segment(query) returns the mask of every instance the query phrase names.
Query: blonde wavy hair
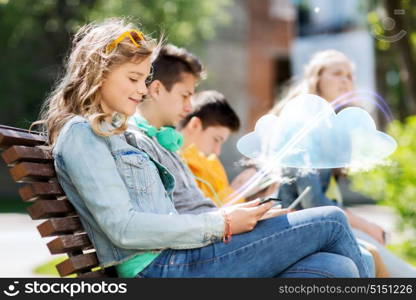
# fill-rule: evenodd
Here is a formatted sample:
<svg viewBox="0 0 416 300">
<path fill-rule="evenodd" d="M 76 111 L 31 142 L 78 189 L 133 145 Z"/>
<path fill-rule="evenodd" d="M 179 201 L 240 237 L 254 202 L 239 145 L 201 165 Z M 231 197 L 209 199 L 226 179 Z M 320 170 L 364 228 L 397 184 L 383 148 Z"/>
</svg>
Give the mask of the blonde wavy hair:
<svg viewBox="0 0 416 300">
<path fill-rule="evenodd" d="M 315 53 L 311 58 L 307 65 L 305 66 L 304 71 L 302 76 L 298 82 L 294 82 L 289 88 L 282 100 L 275 104 L 269 113 L 277 115 L 281 112 L 282 108 L 287 104 L 287 102 L 299 95 L 307 93 L 311 94 L 320 95 L 319 87 L 319 83 L 320 77 L 322 73 L 325 68 L 330 66 L 335 62 L 344 61 L 350 64 L 352 70 L 354 70 L 355 66 L 351 60 L 343 53 L 336 50 L 330 49 Z"/>
<path fill-rule="evenodd" d="M 106 47 L 126 31 L 137 30 L 135 26 L 125 19 L 112 18 L 99 23 L 92 23 L 84 26 L 78 30 L 73 39 L 70 53 L 65 63 L 65 69 L 62 76 L 57 82 L 54 89 L 43 103 L 39 119 L 30 126 L 39 126 L 41 133 L 46 135 L 49 147 L 53 148 L 60 131 L 66 122 L 76 115 L 84 117 L 88 119 L 94 132 L 102 137 L 120 133 L 127 129 L 127 115 L 118 114 L 119 123 L 115 129 L 110 131 L 101 130 L 101 124 L 107 117 L 115 117 L 104 112 L 101 107 L 101 97 L 99 91 L 104 79 L 114 66 L 118 66 L 126 62 L 139 62 L 150 56 L 155 57 L 157 53 L 161 43 L 146 36 L 139 43 L 140 47 L 135 46 L 128 37 L 124 39 L 111 51 L 107 51 Z"/>
</svg>

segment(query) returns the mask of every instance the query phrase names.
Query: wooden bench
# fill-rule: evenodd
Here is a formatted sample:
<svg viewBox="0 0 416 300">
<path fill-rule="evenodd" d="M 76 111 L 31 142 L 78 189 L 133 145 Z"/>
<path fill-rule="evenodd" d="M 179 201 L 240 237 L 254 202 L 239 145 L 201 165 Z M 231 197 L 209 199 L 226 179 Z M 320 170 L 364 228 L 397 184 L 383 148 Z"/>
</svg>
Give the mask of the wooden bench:
<svg viewBox="0 0 416 300">
<path fill-rule="evenodd" d="M 45 144 L 45 138 L 37 133 L 23 129 L 0 125 L 0 150 L 3 159 L 9 168 L 10 173 L 14 181 L 25 184 L 19 190 L 19 194 L 23 201 L 33 203 L 26 209 L 33 220 L 46 219 L 37 228 L 42 237 L 58 236 L 46 245 L 52 254 L 67 254 L 68 259 L 56 265 L 57 270 L 62 278 L 73 274 L 80 278 L 99 277 L 117 277 L 114 267 L 103 269 L 98 268 L 98 261 L 95 250 L 83 227 L 75 210 L 65 195 L 57 180 L 52 157 L 49 151 L 44 150 L 41 146 Z"/>
</svg>

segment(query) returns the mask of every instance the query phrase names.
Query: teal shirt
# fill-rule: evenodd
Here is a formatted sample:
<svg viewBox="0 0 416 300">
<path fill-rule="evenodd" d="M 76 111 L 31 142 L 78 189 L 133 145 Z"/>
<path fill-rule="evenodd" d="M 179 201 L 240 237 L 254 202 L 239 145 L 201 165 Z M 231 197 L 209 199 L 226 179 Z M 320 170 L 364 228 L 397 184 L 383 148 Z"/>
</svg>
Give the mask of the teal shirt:
<svg viewBox="0 0 416 300">
<path fill-rule="evenodd" d="M 115 266 L 119 277 L 124 278 L 132 278 L 136 277 L 136 275 L 148 266 L 160 253 L 161 252 L 147 252 L 145 253 L 139 254 L 128 260 L 122 263 Z"/>
</svg>

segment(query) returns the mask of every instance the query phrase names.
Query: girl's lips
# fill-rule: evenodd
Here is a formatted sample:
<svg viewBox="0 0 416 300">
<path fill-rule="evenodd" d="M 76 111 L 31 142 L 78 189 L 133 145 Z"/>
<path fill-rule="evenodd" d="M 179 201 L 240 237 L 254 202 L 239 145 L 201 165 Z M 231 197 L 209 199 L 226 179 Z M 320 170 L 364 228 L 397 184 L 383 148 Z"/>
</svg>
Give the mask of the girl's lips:
<svg viewBox="0 0 416 300">
<path fill-rule="evenodd" d="M 132 98 L 129 97 L 128 99 L 135 102 L 137 104 L 141 103 L 140 102 L 139 100 Z"/>
</svg>

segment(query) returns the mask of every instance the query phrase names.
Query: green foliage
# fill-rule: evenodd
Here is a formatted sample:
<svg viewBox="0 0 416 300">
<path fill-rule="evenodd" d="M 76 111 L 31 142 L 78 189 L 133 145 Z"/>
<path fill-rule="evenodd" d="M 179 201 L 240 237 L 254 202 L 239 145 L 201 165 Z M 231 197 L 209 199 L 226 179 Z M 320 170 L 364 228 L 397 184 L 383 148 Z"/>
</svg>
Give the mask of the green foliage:
<svg viewBox="0 0 416 300">
<path fill-rule="evenodd" d="M 70 36 L 76 24 L 83 22 L 86 17 L 86 13 L 91 7 L 93 0 L 83 1 L 76 6 L 73 1 L 55 0 L 39 1 L 21 0 L 7 1 L 3 0 L 0 4 L 0 47 L 1 51 L 0 62 L 0 83 L 0 113 L 1 123 L 26 127 L 36 118 L 42 101 L 55 79 L 67 50 Z"/>
<path fill-rule="evenodd" d="M 26 209 L 30 204 L 24 202 L 16 196 L 17 197 L 1 197 L 0 200 L 0 213 L 27 213 Z"/>
<path fill-rule="evenodd" d="M 392 245 L 388 245 L 387 248 L 398 256 L 405 260 L 409 263 L 416 267 L 416 247 L 413 241 L 405 241 L 405 242 L 398 244 Z"/>
<path fill-rule="evenodd" d="M 414 29 L 416 24 L 416 2 L 407 0 L 388 1 L 390 0 L 370 0 L 366 1 L 362 1 L 361 7 L 368 12 L 367 17 L 368 28 L 374 39 L 376 59 L 377 61 L 376 68 L 378 92 L 388 101 L 391 109 L 399 119 L 404 120 L 406 117 L 415 113 L 416 90 L 414 89 L 416 80 L 412 74 L 416 64 L 415 61 L 408 58 L 416 55 L 416 33 Z M 406 34 L 397 40 L 393 38 L 403 32 Z M 395 77 L 401 79 L 396 81 Z"/>
<path fill-rule="evenodd" d="M 391 29 L 384 23 L 388 17 L 386 12 L 385 3 L 384 1 L 376 0 L 371 0 L 366 2 L 363 6 L 363 8 L 368 10 L 367 20 L 368 22 L 370 31 L 378 35 L 389 36 L 395 28 L 396 24 L 391 24 L 393 25 Z M 414 36 L 415 34 L 414 30 L 416 23 L 416 6 L 413 1 L 407 0 L 397 0 L 394 5 L 395 9 L 404 11 L 403 20 L 405 28 L 398 28 L 405 30 L 410 36 L 411 42 L 411 46 L 414 50 L 416 47 L 416 41 Z M 381 51 L 385 51 L 394 50 L 393 44 L 387 41 L 376 39 L 375 41 L 377 49 Z"/>
<path fill-rule="evenodd" d="M 184 0 L 145 0 L 139 1 L 135 0 L 115 1 L 100 0 L 90 15 L 90 19 L 95 20 L 115 16 L 123 16 L 128 15 L 138 20 L 142 24 L 144 32 L 154 32 L 156 37 L 162 33 L 165 34 L 169 42 L 186 47 L 192 46 L 199 41 L 213 38 L 217 26 L 229 23 L 230 19 L 224 8 L 230 4 L 231 0 L 214 0 L 206 1 Z"/>
<path fill-rule="evenodd" d="M 369 171 L 352 175 L 352 188 L 379 201 L 394 208 L 400 217 L 402 228 L 410 228 L 416 230 L 416 169 L 413 164 L 416 159 L 416 116 L 411 116 L 403 123 L 396 121 L 392 122 L 389 127 L 387 132 L 397 140 L 398 147 L 395 153 L 391 156 L 387 165 L 378 167 Z"/>
</svg>

